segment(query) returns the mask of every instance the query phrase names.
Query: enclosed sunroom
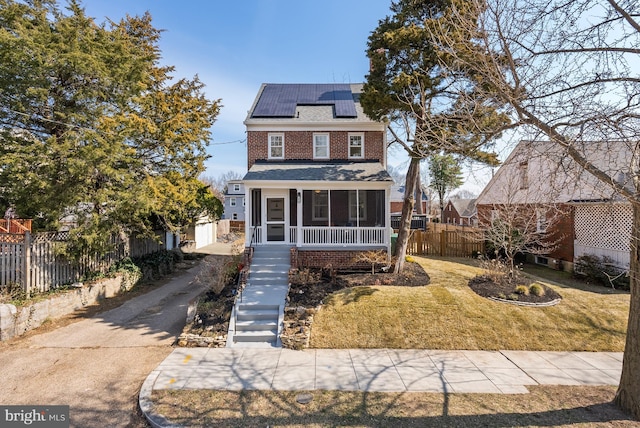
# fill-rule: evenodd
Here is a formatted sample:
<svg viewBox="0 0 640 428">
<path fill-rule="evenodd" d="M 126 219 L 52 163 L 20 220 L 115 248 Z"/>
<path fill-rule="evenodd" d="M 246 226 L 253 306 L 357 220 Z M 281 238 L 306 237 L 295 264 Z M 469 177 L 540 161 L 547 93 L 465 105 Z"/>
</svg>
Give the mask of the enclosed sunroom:
<svg viewBox="0 0 640 428">
<path fill-rule="evenodd" d="M 246 223 L 246 246 L 273 245 L 284 245 L 294 248 L 299 261 L 304 260 L 305 265 L 323 265 L 329 263 L 339 263 L 353 257 L 353 251 L 390 249 L 389 194 L 393 180 L 379 162 L 288 163 L 256 162 L 242 180 L 245 186 L 248 217 Z"/>
</svg>

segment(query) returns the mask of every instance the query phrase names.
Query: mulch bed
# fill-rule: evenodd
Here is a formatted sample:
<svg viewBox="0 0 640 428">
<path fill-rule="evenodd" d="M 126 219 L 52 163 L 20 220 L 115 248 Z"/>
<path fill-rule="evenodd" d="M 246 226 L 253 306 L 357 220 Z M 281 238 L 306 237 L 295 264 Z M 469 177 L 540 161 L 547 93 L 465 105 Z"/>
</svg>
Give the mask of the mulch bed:
<svg viewBox="0 0 640 428">
<path fill-rule="evenodd" d="M 308 308 L 312 308 L 320 305 L 326 296 L 342 289 L 359 286 L 404 286 L 411 287 L 428 285 L 431 279 L 419 263 L 407 262 L 404 266 L 403 272 L 397 275 L 392 272 L 381 272 L 373 274 L 360 271 L 356 272 L 338 272 L 334 274 L 325 270 L 317 270 L 303 269 L 292 275 L 290 289 L 288 297 L 290 306 L 302 306 Z"/>
<path fill-rule="evenodd" d="M 525 278 L 519 278 L 516 284 L 504 282 L 497 282 L 485 275 L 479 275 L 470 280 L 468 285 L 474 292 L 483 297 L 509 301 L 533 304 L 546 304 L 562 298 L 561 295 L 554 290 L 539 283 L 544 288 L 545 292 L 542 296 L 538 296 L 531 293 L 527 294 L 518 294 L 514 291 L 518 285 L 530 286 L 532 282 Z"/>
</svg>

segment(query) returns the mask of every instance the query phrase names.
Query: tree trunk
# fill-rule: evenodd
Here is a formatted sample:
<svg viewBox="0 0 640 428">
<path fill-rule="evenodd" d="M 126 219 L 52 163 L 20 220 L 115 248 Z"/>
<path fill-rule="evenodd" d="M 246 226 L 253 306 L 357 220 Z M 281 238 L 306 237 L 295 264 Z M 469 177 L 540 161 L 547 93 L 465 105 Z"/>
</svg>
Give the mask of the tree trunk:
<svg viewBox="0 0 640 428">
<path fill-rule="evenodd" d="M 421 183 L 421 174 L 420 169 L 419 167 L 416 175 L 415 188 L 416 213 L 420 215 L 424 214 L 424 212 L 422 204 L 422 197 L 423 195 Z"/>
<path fill-rule="evenodd" d="M 640 202 L 633 202 L 633 224 L 631 238 L 630 277 L 630 304 L 626 340 L 621 377 L 619 385 L 614 401 L 618 406 L 631 412 L 636 419 L 640 419 L 640 265 L 638 244 L 640 243 Z"/>
<path fill-rule="evenodd" d="M 416 177 L 419 167 L 420 159 L 412 157 L 409 166 L 407 173 L 405 185 L 404 201 L 396 247 L 396 253 L 397 259 L 394 271 L 395 274 L 399 273 L 403 270 L 410 230 L 411 220 L 414 206 L 413 189 L 416 181 Z"/>
</svg>

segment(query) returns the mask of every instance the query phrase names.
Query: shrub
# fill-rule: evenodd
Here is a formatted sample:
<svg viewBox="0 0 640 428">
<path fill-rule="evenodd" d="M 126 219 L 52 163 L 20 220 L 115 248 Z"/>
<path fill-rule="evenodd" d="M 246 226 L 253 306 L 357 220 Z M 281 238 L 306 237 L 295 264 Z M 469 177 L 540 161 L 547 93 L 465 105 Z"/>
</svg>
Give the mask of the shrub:
<svg viewBox="0 0 640 428">
<path fill-rule="evenodd" d="M 516 294 L 523 295 L 529 295 L 529 288 L 525 285 L 518 285 L 514 290 Z"/>
<path fill-rule="evenodd" d="M 515 293 L 512 293 L 507 296 L 507 298 L 508 300 L 517 301 L 519 300 L 519 295 Z"/>
<path fill-rule="evenodd" d="M 537 283 L 533 283 L 529 288 L 530 295 L 531 294 L 535 296 L 542 296 L 545 294 L 545 290 L 543 286 L 541 284 Z"/>
<path fill-rule="evenodd" d="M 237 277 L 242 267 L 240 256 L 233 256 L 231 257 L 208 257 L 203 260 L 201 269 L 196 278 L 197 282 L 204 285 L 215 295 L 219 295 L 223 291 L 226 286 L 231 284 Z"/>
<path fill-rule="evenodd" d="M 577 277 L 584 279 L 588 281 L 592 280 L 600 284 L 614 288 L 629 290 L 629 278 L 625 271 L 615 266 L 612 259 L 606 256 L 601 257 L 594 255 L 586 254 L 576 259 L 574 267 L 574 272 Z"/>
</svg>

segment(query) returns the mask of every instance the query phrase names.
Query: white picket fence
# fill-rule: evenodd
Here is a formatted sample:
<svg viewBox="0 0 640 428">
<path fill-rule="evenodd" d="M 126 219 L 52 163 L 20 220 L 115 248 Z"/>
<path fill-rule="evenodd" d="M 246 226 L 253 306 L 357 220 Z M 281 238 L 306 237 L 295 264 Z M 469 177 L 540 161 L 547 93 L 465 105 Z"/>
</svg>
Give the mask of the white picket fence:
<svg viewBox="0 0 640 428">
<path fill-rule="evenodd" d="M 63 256 L 60 251 L 68 237 L 67 232 L 56 232 L 32 234 L 28 232 L 24 234 L 10 234 L 0 233 L 0 287 L 5 287 L 13 284 L 20 285 L 27 293 L 44 292 L 59 286 L 76 282 L 89 273 L 100 272 L 106 272 L 110 266 L 126 257 L 138 257 L 153 253 L 167 248 L 165 242 L 167 238 L 165 233 L 159 233 L 156 239 L 141 239 L 133 237 L 126 239 L 112 238 L 114 250 L 107 254 L 101 256 L 88 254 L 78 262 L 73 262 Z"/>
</svg>

